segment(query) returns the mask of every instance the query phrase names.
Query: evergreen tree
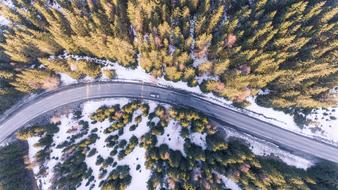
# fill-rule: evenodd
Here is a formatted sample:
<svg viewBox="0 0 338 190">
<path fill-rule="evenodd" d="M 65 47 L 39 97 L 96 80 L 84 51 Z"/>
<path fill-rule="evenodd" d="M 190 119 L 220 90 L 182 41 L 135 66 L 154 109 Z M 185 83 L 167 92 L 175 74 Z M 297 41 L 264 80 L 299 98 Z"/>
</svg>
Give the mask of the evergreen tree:
<svg viewBox="0 0 338 190">
<path fill-rule="evenodd" d="M 16 87 L 16 89 L 22 92 L 30 92 L 40 90 L 50 90 L 54 89 L 58 86 L 60 82 L 59 78 L 58 78 L 50 73 L 51 72 L 42 71 L 34 69 L 27 69 L 18 74 L 16 80 L 11 84 Z"/>
<path fill-rule="evenodd" d="M 0 189 L 16 189 L 20 190 L 33 189 L 34 178 L 32 180 L 32 175 L 26 167 L 24 157 L 28 152 L 27 150 L 28 148 L 26 144 L 22 142 L 17 141 L 5 146 L 0 148 Z"/>
</svg>

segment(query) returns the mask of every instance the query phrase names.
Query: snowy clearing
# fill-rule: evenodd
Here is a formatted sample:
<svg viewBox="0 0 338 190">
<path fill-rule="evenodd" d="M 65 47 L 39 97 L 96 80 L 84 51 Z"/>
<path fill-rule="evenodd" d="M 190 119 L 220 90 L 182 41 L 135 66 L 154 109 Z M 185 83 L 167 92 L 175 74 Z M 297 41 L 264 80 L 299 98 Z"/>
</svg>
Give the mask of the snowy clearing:
<svg viewBox="0 0 338 190">
<path fill-rule="evenodd" d="M 56 158 L 61 157 L 63 149 L 56 148 L 56 146 L 67 140 L 75 131 L 72 130 L 78 128 L 78 120 L 74 118 L 74 114 L 69 114 L 65 115 L 61 115 L 59 119 L 61 123 L 59 126 L 59 132 L 54 135 L 53 140 L 55 145 L 53 146 L 50 157 L 53 158 L 47 162 L 47 176 L 41 177 L 37 179 L 39 185 L 41 185 L 42 189 L 50 189 L 53 175 L 53 169 L 58 161 Z M 132 190 L 138 187 L 143 187 L 140 189 L 145 189 L 147 180 L 150 175 L 150 171 L 144 168 L 145 156 L 145 151 L 143 148 L 137 147 L 134 151 L 118 163 L 121 165 L 125 164 L 130 165 L 130 173 L 133 178 L 132 182 L 128 188 Z M 103 129 L 108 127 L 112 124 L 108 120 L 101 123 L 89 124 L 89 130 L 98 129 L 97 135 L 98 133 L 99 138 L 90 148 L 95 148 L 99 155 L 106 159 L 110 155 L 111 148 L 106 147 L 105 139 L 110 135 L 115 133 L 107 134 L 103 133 Z M 91 122 L 90 115 L 94 113 L 98 108 L 104 105 L 109 106 L 119 104 L 122 106 L 128 103 L 129 99 L 108 99 L 110 100 L 93 101 L 89 101 L 83 104 L 82 116 L 80 120 Z M 95 164 L 96 160 L 96 155 L 91 157 L 86 157 L 85 161 L 88 167 L 92 169 L 93 173 L 95 185 L 93 189 L 100 189 L 98 185 L 100 181 L 99 177 L 100 171 L 100 166 Z M 29 158 L 33 161 L 34 159 L 34 155 L 40 150 L 33 146 L 40 139 L 35 137 L 28 140 L 29 148 Z M 139 137 L 146 133 L 148 129 L 146 125 L 146 119 L 143 119 L 143 121 L 137 129 L 132 134 Z M 127 132 L 120 138 L 129 140 L 131 133 Z M 150 109 L 152 112 L 156 105 L 154 102 L 149 102 Z M 78 189 L 89 189 L 85 186 L 86 182 L 85 180 Z M 36 175 L 39 170 L 39 166 L 34 166 L 33 171 Z M 141 169 L 137 172 L 136 165 L 141 165 Z M 80 140 L 79 138 L 76 143 Z"/>
</svg>

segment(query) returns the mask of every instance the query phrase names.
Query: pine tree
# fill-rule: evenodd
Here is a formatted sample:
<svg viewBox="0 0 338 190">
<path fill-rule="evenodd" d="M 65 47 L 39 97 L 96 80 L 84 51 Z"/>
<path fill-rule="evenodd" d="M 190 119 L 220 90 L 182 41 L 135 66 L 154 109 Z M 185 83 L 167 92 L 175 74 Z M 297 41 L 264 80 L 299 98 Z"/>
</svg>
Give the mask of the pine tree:
<svg viewBox="0 0 338 190">
<path fill-rule="evenodd" d="M 29 92 L 33 92 L 35 91 L 44 89 L 45 90 L 51 90 L 55 88 L 59 85 L 60 82 L 58 78 L 51 74 L 50 72 L 42 71 L 34 69 L 27 69 L 18 74 L 16 80 L 10 84 L 12 84 L 18 90 L 25 93 Z"/>
</svg>

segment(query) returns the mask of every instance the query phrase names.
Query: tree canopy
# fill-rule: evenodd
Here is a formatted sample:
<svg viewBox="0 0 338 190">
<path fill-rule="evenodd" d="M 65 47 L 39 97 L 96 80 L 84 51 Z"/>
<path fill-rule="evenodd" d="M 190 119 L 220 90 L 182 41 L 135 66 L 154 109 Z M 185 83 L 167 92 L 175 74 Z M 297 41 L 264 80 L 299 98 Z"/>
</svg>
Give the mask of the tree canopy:
<svg viewBox="0 0 338 190">
<path fill-rule="evenodd" d="M 331 90 L 338 85 L 337 48 L 337 3 L 333 0 L 304 1 L 300 0 L 281 1 L 265 0 L 243 0 L 239 1 L 225 0 L 188 1 L 184 0 L 173 1 L 131 0 L 68 1 L 22 0 L 13 2 L 14 7 L 3 3 L 0 7 L 0 14 L 10 21 L 9 27 L 4 30 L 4 41 L 1 45 L 3 53 L 19 68 L 19 72 L 1 71 L 2 75 L 15 81 L 10 82 L 18 90 L 25 92 L 40 89 L 46 89 L 57 84 L 56 76 L 42 77 L 33 77 L 37 81 L 21 80 L 36 72 L 66 73 L 77 79 L 82 76 L 96 77 L 100 74 L 99 65 L 79 60 L 61 60 L 55 57 L 65 52 L 76 55 L 84 55 L 115 61 L 124 66 L 134 68 L 138 64 L 147 72 L 155 77 L 163 77 L 172 81 L 185 81 L 191 86 L 199 85 L 204 92 L 210 92 L 246 106 L 246 98 L 250 96 L 258 96 L 257 100 L 260 105 L 283 109 L 310 109 L 337 105 L 336 93 Z M 268 89 L 270 94 L 260 94 L 262 89 Z M 2 88 L 2 92 L 10 90 Z"/>
</svg>

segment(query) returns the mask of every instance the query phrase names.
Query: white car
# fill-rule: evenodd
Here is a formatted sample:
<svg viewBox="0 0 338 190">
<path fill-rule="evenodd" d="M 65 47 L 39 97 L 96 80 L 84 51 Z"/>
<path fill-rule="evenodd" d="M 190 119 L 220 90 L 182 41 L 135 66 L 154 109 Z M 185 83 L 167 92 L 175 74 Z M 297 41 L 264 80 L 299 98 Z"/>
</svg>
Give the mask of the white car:
<svg viewBox="0 0 338 190">
<path fill-rule="evenodd" d="M 157 98 L 161 97 L 160 96 L 159 94 L 155 93 L 150 93 L 150 97 Z"/>
</svg>

